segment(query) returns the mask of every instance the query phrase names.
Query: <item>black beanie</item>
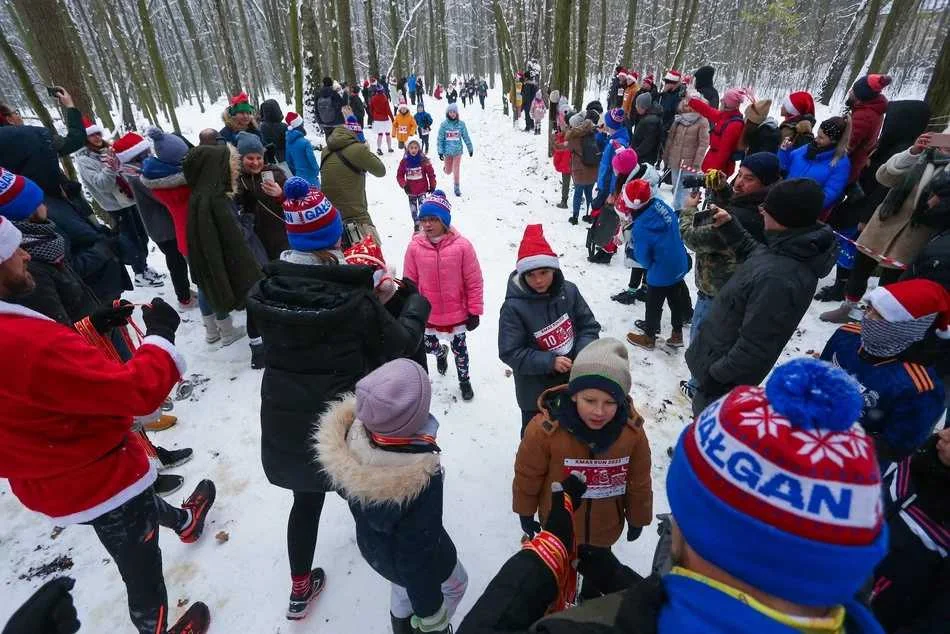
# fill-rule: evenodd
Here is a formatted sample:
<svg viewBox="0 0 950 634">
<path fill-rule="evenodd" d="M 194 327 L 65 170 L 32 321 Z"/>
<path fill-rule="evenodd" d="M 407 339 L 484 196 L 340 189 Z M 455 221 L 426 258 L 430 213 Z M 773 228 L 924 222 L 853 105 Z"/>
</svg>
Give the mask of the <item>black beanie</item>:
<svg viewBox="0 0 950 634">
<path fill-rule="evenodd" d="M 763 185 L 771 185 L 781 178 L 780 164 L 776 155 L 770 152 L 758 152 L 746 156 L 741 162 L 740 167 L 745 167 L 762 182 Z"/>
<path fill-rule="evenodd" d="M 764 202 L 765 211 L 779 223 L 789 228 L 802 228 L 816 224 L 824 203 L 824 194 L 820 185 L 812 179 L 806 178 L 796 178 L 782 181 L 772 186 L 767 195 Z"/>
</svg>

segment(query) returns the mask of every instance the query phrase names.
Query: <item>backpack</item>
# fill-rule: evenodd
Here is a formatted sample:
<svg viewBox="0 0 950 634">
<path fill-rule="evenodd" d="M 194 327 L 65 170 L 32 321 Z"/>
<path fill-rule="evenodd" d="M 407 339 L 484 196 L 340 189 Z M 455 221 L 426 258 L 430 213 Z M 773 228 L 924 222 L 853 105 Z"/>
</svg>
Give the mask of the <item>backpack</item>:
<svg viewBox="0 0 950 634">
<path fill-rule="evenodd" d="M 317 113 L 321 123 L 328 125 L 332 124 L 336 118 L 336 110 L 334 106 L 332 97 L 328 96 L 318 97 L 317 104 Z"/>
<path fill-rule="evenodd" d="M 581 162 L 586 166 L 590 167 L 599 165 L 602 157 L 602 152 L 598 147 L 594 134 L 589 134 L 582 137 L 581 148 Z"/>
<path fill-rule="evenodd" d="M 605 204 L 601 209 L 599 214 L 592 225 L 588 230 L 586 240 L 586 246 L 589 258 L 596 258 L 598 255 L 606 253 L 605 249 L 615 236 L 620 222 L 620 218 L 612 205 Z M 609 260 L 613 253 L 610 252 L 606 259 Z"/>
</svg>

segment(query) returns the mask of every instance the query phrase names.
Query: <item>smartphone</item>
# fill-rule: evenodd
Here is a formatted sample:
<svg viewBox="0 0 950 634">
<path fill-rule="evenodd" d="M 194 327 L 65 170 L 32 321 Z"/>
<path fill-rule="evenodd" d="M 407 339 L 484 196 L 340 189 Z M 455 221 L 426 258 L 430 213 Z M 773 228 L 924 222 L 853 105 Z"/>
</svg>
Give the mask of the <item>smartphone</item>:
<svg viewBox="0 0 950 634">
<path fill-rule="evenodd" d="M 59 94 L 59 88 L 55 86 L 45 86 L 46 90 L 48 94 L 51 98 L 58 98 Z"/>
<path fill-rule="evenodd" d="M 930 139 L 930 145 L 934 147 L 941 148 L 945 149 L 950 148 L 950 133 L 932 133 Z"/>
<path fill-rule="evenodd" d="M 273 172 L 269 171 L 265 171 L 261 174 L 263 182 L 267 182 L 274 183 L 275 181 Z"/>
<path fill-rule="evenodd" d="M 698 227 L 712 224 L 713 220 L 713 217 L 717 210 L 713 208 L 709 208 L 707 209 L 703 209 L 696 212 L 693 217 L 693 226 Z"/>
</svg>

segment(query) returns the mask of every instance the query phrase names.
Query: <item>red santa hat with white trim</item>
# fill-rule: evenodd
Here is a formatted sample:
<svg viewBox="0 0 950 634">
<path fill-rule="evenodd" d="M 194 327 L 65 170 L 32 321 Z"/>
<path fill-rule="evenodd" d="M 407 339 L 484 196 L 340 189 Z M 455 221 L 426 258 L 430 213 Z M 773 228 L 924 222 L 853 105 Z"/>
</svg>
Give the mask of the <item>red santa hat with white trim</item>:
<svg viewBox="0 0 950 634">
<path fill-rule="evenodd" d="M 294 112 L 288 112 L 285 117 L 285 122 L 289 129 L 295 129 L 304 125 L 304 121 L 303 117 L 298 114 Z"/>
<path fill-rule="evenodd" d="M 128 132 L 113 142 L 112 148 L 120 162 L 127 163 L 141 154 L 146 151 L 150 151 L 151 147 L 148 141 L 136 132 Z"/>
<path fill-rule="evenodd" d="M 543 268 L 559 269 L 559 259 L 544 237 L 542 224 L 533 224 L 526 226 L 521 243 L 519 247 L 516 268 L 517 274 L 522 275 L 532 270 Z"/>
<path fill-rule="evenodd" d="M 950 339 L 950 293 L 939 283 L 926 279 L 914 279 L 875 288 L 867 297 L 868 303 L 888 322 L 899 322 L 927 320 L 935 324 L 935 334 L 942 339 Z"/>
<path fill-rule="evenodd" d="M 643 179 L 634 179 L 624 185 L 622 192 L 622 198 L 625 205 L 628 210 L 637 210 L 642 208 L 648 204 L 652 198 L 652 189 L 649 182 Z"/>
<path fill-rule="evenodd" d="M 788 113 L 794 116 L 810 115 L 815 116 L 815 107 L 813 98 L 810 93 L 803 91 L 798 91 L 789 94 L 783 100 L 782 105 Z"/>
<path fill-rule="evenodd" d="M 96 134 L 104 134 L 104 129 L 98 123 L 86 116 L 82 116 L 82 123 L 85 129 L 87 137 Z"/>
<path fill-rule="evenodd" d="M 666 73 L 663 78 L 664 83 L 680 83 L 682 80 L 682 73 L 674 69 L 669 69 Z"/>
<path fill-rule="evenodd" d="M 0 264 L 10 259 L 20 246 L 22 239 L 22 234 L 18 228 L 7 218 L 0 216 Z"/>
</svg>

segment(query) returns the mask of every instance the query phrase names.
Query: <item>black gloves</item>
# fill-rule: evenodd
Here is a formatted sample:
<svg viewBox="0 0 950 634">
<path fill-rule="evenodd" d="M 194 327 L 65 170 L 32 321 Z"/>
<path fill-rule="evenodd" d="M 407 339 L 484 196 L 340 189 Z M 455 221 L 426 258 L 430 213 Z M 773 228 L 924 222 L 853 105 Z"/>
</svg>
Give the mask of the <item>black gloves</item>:
<svg viewBox="0 0 950 634">
<path fill-rule="evenodd" d="M 473 331 L 479 326 L 480 322 L 480 317 L 477 315 L 469 315 L 469 316 L 465 323 L 467 331 Z"/>
<path fill-rule="evenodd" d="M 58 577 L 44 584 L 13 614 L 1 634 L 73 634 L 79 630 L 80 625 L 70 592 L 74 585 L 74 579 L 67 577 Z"/>
<path fill-rule="evenodd" d="M 151 302 L 151 306 L 143 306 L 143 318 L 146 328 L 146 336 L 155 335 L 174 343 L 175 333 L 180 323 L 180 318 L 177 312 L 169 305 L 160 298 L 154 298 Z"/>
<path fill-rule="evenodd" d="M 522 529 L 525 535 L 530 539 L 532 538 L 541 531 L 541 525 L 533 516 L 519 516 Z"/>
<path fill-rule="evenodd" d="M 89 319 L 92 325 L 98 333 L 105 335 L 109 333 L 113 328 L 124 325 L 127 323 L 134 309 L 134 305 L 126 300 L 121 300 L 117 306 L 110 304 L 102 306 L 89 315 Z"/>
<path fill-rule="evenodd" d="M 583 474 L 574 471 L 569 477 L 559 483 L 552 483 L 552 497 L 551 510 L 543 528 L 557 537 L 569 552 L 573 550 L 574 540 L 573 515 L 565 505 L 565 496 L 569 495 L 572 503 L 572 508 L 577 508 L 587 487 Z"/>
<path fill-rule="evenodd" d="M 470 157 L 473 157 L 473 153 L 474 155 L 473 151 L 470 151 L 469 154 Z"/>
<path fill-rule="evenodd" d="M 444 154 L 440 153 L 439 152 L 438 157 L 440 161 L 444 161 L 445 157 L 444 158 Z"/>
<path fill-rule="evenodd" d="M 403 188 L 407 195 L 411 195 L 411 192 L 410 187 L 408 184 Z"/>
<path fill-rule="evenodd" d="M 628 523 L 628 529 L 626 538 L 628 542 L 632 542 L 639 538 L 642 532 L 643 527 L 630 525 Z"/>
</svg>

